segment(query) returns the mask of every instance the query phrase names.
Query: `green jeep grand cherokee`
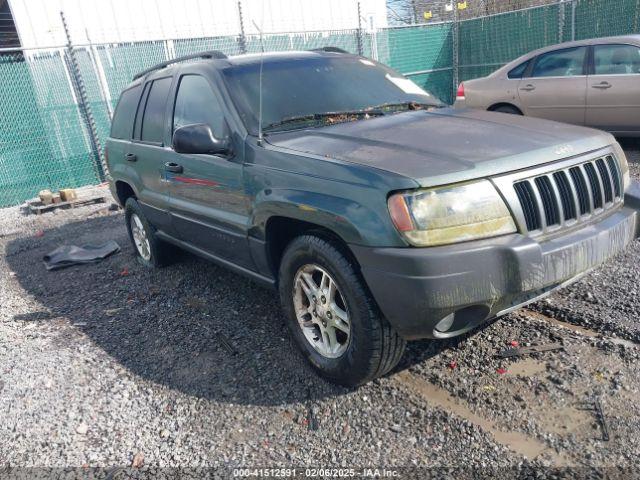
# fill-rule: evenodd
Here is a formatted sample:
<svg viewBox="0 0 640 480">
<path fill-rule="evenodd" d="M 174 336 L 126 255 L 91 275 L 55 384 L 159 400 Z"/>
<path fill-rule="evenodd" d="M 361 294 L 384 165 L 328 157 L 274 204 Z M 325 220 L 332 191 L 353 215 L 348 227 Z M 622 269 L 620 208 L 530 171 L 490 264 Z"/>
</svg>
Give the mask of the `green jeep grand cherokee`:
<svg viewBox="0 0 640 480">
<path fill-rule="evenodd" d="M 125 208 L 127 228 L 142 263 L 158 267 L 166 258 L 166 245 L 172 244 L 223 265 L 278 290 L 287 322 L 303 354 L 322 375 L 341 384 L 357 385 L 390 371 L 400 359 L 407 339 L 455 337 L 569 283 L 625 248 L 639 233 L 640 188 L 630 180 L 625 154 L 612 136 L 596 130 L 496 113 L 445 108 L 437 99 L 397 73 L 376 62 L 331 48 L 313 51 L 227 57 L 216 51 L 164 63 L 137 76 L 120 97 L 107 146 L 111 190 Z"/>
</svg>

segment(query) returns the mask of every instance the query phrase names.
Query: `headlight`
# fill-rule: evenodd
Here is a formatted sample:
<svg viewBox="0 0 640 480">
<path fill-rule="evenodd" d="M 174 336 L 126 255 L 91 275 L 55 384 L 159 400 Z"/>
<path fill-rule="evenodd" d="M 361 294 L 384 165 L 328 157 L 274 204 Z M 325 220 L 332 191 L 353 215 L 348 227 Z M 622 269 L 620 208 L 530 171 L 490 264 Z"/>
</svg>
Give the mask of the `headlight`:
<svg viewBox="0 0 640 480">
<path fill-rule="evenodd" d="M 625 192 L 630 185 L 631 181 L 629 168 L 627 159 L 624 151 L 617 141 L 614 141 L 613 146 L 616 158 L 620 167 L 622 173 L 623 179 L 623 189 Z"/>
<path fill-rule="evenodd" d="M 388 201 L 388 206 L 393 223 L 410 244 L 417 246 L 435 246 L 502 235 L 517 232 L 516 226 L 509 210 L 493 185 L 486 180 L 461 185 L 393 194 Z"/>
</svg>

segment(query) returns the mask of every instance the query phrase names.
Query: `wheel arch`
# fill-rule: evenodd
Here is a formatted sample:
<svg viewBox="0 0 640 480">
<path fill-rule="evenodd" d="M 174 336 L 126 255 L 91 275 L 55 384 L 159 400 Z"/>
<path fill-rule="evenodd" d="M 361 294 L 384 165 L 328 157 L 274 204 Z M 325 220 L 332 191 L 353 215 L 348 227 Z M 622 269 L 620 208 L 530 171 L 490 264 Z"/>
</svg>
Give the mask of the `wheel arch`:
<svg viewBox="0 0 640 480">
<path fill-rule="evenodd" d="M 514 104 L 509 102 L 498 102 L 493 104 L 486 110 L 490 111 L 495 111 L 499 108 L 502 107 L 509 107 L 514 109 L 518 111 L 520 115 L 524 115 L 524 114 L 521 108 Z"/>
<path fill-rule="evenodd" d="M 312 235 L 323 239 L 329 242 L 352 263 L 357 270 L 361 269 L 355 256 L 349 247 L 347 242 L 341 235 L 330 228 L 316 223 L 280 215 L 273 215 L 267 219 L 265 226 L 265 247 L 267 264 L 276 279 L 282 257 L 287 246 L 296 238 L 305 235 Z"/>
<path fill-rule="evenodd" d="M 115 189 L 116 199 L 121 207 L 124 207 L 126 202 L 130 198 L 134 198 L 135 200 L 138 196 L 134 188 L 128 182 L 121 180 L 116 180 L 114 186 L 115 184 Z"/>
</svg>

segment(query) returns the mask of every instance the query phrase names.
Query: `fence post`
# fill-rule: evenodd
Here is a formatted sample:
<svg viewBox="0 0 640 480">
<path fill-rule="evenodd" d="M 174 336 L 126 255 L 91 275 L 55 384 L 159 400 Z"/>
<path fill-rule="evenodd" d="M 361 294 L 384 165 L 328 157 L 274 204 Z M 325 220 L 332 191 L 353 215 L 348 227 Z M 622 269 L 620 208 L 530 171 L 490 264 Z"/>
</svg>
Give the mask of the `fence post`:
<svg viewBox="0 0 640 480">
<path fill-rule="evenodd" d="M 565 0 L 558 0 L 558 33 L 559 37 L 558 39 L 558 43 L 562 43 L 564 40 L 565 13 Z"/>
<path fill-rule="evenodd" d="M 459 15 L 457 6 L 457 2 L 453 1 L 454 11 L 453 36 L 452 54 L 453 58 L 452 60 L 453 74 L 453 90 L 454 96 L 459 84 Z"/>
<path fill-rule="evenodd" d="M 572 6 L 571 4 L 572 9 L 571 14 L 571 40 L 573 41 L 575 40 L 576 32 L 576 12 L 577 0 L 572 0 Z"/>
<path fill-rule="evenodd" d="M 363 40 L 362 23 L 361 4 L 359 0 L 357 3 L 358 22 L 357 37 L 357 49 L 358 55 L 362 56 L 364 55 L 363 50 Z"/>
<path fill-rule="evenodd" d="M 413 23 L 414 25 L 418 23 L 417 7 L 416 2 L 415 0 L 411 0 L 411 5 L 413 17 Z"/>
<path fill-rule="evenodd" d="M 97 49 L 93 44 L 89 36 L 88 30 L 86 30 L 87 41 L 89 42 L 88 51 L 91 60 L 94 67 L 94 72 L 96 76 L 100 90 L 110 122 L 113 117 L 113 110 L 111 102 L 111 96 L 103 65 Z"/>
<path fill-rule="evenodd" d="M 60 14 L 67 42 L 67 60 L 65 64 L 72 82 L 77 97 L 81 115 L 85 123 L 88 133 L 94 165 L 97 171 L 100 180 L 104 180 L 106 174 L 108 170 L 104 159 L 101 145 L 94 118 L 90 107 L 86 90 L 75 54 L 75 52 L 64 14 L 61 10 Z"/>
<path fill-rule="evenodd" d="M 242 3 L 240 0 L 237 2 L 239 19 L 240 33 L 238 40 L 240 52 L 243 54 L 247 53 L 246 40 L 244 25 L 243 15 L 242 10 Z"/>
<path fill-rule="evenodd" d="M 371 54 L 371 58 L 377 61 L 379 60 L 378 48 L 377 39 L 377 28 L 374 24 L 374 17 L 370 16 L 369 20 L 371 35 L 370 33 Z"/>
<path fill-rule="evenodd" d="M 163 41 L 163 46 L 165 54 L 165 59 L 167 60 L 171 60 L 175 58 L 176 58 L 174 41 L 172 39 L 168 39 Z"/>
</svg>

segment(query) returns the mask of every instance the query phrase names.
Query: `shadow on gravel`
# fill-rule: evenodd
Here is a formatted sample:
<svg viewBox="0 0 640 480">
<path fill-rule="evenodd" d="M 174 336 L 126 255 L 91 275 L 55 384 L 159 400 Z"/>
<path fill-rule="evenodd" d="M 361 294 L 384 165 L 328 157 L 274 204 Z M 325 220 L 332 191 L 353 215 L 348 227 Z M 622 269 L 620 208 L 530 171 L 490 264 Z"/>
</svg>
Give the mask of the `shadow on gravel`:
<svg viewBox="0 0 640 480">
<path fill-rule="evenodd" d="M 307 365 L 289 338 L 276 295 L 233 273 L 183 252 L 176 252 L 177 261 L 173 265 L 157 270 L 147 269 L 135 261 L 121 214 L 62 225 L 45 231 L 42 237 L 22 237 L 7 244 L 7 262 L 23 289 L 41 305 L 34 312 L 17 314 L 15 320 L 49 323 L 54 319 L 67 318 L 73 327 L 56 322 L 53 327 L 60 329 L 60 340 L 77 329 L 83 332 L 101 349 L 127 369 L 142 378 L 197 397 L 240 404 L 271 405 L 310 401 L 343 394 L 349 391 L 321 380 Z M 116 240 L 123 250 L 100 263 L 72 267 L 57 271 L 47 272 L 42 262 L 43 254 L 65 243 L 82 244 Z M 451 342 L 418 342 L 411 345 L 400 366 L 405 368 L 422 361 L 457 343 Z M 77 348 L 77 341 L 57 341 L 51 348 Z"/>
</svg>

